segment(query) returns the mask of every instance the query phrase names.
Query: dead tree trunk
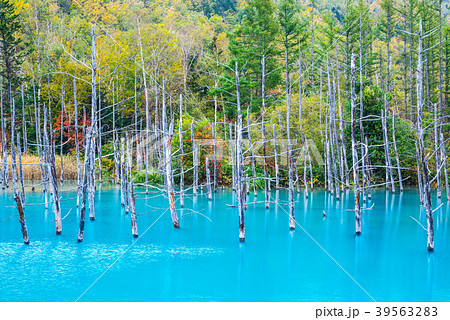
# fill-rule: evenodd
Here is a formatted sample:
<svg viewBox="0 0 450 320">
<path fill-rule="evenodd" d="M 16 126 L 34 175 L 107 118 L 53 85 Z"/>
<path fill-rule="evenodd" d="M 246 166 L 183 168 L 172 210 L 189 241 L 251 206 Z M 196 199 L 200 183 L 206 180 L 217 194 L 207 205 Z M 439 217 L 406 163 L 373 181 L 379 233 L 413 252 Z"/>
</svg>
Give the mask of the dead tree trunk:
<svg viewBox="0 0 450 320">
<path fill-rule="evenodd" d="M 443 162 L 444 169 L 444 173 L 445 183 L 446 187 L 447 201 L 450 201 L 449 178 L 448 180 L 447 158 L 445 143 L 444 137 L 442 131 L 440 135 L 440 140 L 441 148 L 440 150 L 441 154 L 441 158 Z"/>
<path fill-rule="evenodd" d="M 383 132 L 384 147 L 385 155 L 386 170 L 388 174 L 386 175 L 390 178 L 390 182 L 392 193 L 395 193 L 395 188 L 393 175 L 392 168 L 392 164 L 390 156 L 390 152 L 388 136 L 387 131 L 387 114 L 383 111 L 385 110 L 381 110 L 381 116 Z"/>
<path fill-rule="evenodd" d="M 352 143 L 353 177 L 354 181 L 355 212 L 355 217 L 356 233 L 357 235 L 361 234 L 361 215 L 360 198 L 359 179 L 358 160 L 358 156 L 356 136 L 356 122 L 357 124 L 356 115 L 356 105 L 355 82 L 355 56 L 353 53 L 351 56 L 351 125 L 352 131 L 351 135 Z"/>
<path fill-rule="evenodd" d="M 183 103 L 182 96 L 180 93 L 180 112 L 179 129 L 179 133 L 180 155 L 180 207 L 184 209 L 184 155 L 183 136 L 183 131 L 182 127 L 183 121 L 183 112 L 182 107 Z"/>
<path fill-rule="evenodd" d="M 63 182 L 64 171 L 63 160 L 63 143 L 64 123 L 64 83 L 63 81 L 61 92 L 61 109 L 60 128 L 60 181 Z"/>
<path fill-rule="evenodd" d="M 265 202 L 265 206 L 267 210 L 269 207 L 270 197 L 269 190 L 270 186 L 270 182 L 268 174 L 268 166 L 266 156 L 266 152 L 265 119 L 265 55 L 263 55 L 262 60 L 262 78 L 261 85 L 262 107 L 261 111 L 262 117 L 261 129 L 262 141 L 263 160 L 264 168 L 264 182 Z"/>
<path fill-rule="evenodd" d="M 81 194 L 80 215 L 80 219 L 78 235 L 77 242 L 82 242 L 83 241 L 85 221 L 86 204 L 87 196 L 87 188 L 89 176 L 90 164 L 90 157 L 86 155 L 84 161 L 84 169 L 82 183 L 79 189 Z M 90 127 L 86 136 L 85 150 L 90 150 L 91 140 L 92 128 Z"/>
<path fill-rule="evenodd" d="M 172 120 L 168 129 L 167 125 L 167 121 L 165 97 L 165 82 L 163 78 L 162 85 L 162 95 L 163 93 L 162 102 L 162 114 L 164 139 L 165 163 L 165 169 L 167 188 L 167 195 L 168 195 L 170 211 L 173 225 L 176 229 L 180 227 L 179 220 L 177 216 L 176 207 L 175 207 L 173 174 L 172 169 L 172 150 L 171 146 L 173 134 L 173 122 Z"/>
<path fill-rule="evenodd" d="M 253 150 L 251 135 L 250 113 L 250 111 L 249 106 L 247 109 L 247 128 L 249 144 L 250 151 L 251 163 L 253 178 L 253 186 L 254 196 L 257 197 L 257 184 L 256 179 L 255 162 Z"/>
<path fill-rule="evenodd" d="M 419 186 L 420 203 L 422 204 L 424 203 L 423 194 L 423 183 L 420 165 L 420 156 L 418 146 L 416 141 L 415 148 L 416 146 L 416 160 L 417 170 L 418 188 Z"/>
<path fill-rule="evenodd" d="M 342 102 L 341 104 L 340 95 L 340 88 L 339 63 L 338 52 L 337 43 L 336 45 L 336 57 L 337 79 L 337 85 L 338 89 L 337 92 L 338 96 L 339 114 L 339 139 L 342 146 L 341 151 L 342 149 L 342 155 L 344 168 L 344 172 L 345 184 L 348 189 L 349 185 L 349 171 L 348 167 L 346 149 L 344 137 L 343 113 Z"/>
<path fill-rule="evenodd" d="M 20 167 L 20 178 L 22 186 L 22 196 L 19 190 L 15 187 L 15 182 L 13 182 L 14 188 L 14 196 L 18 210 L 19 214 L 19 220 L 21 225 L 21 229 L 23 238 L 25 244 L 29 244 L 29 238 L 25 219 L 24 208 L 23 181 L 22 170 Z M 16 165 L 15 158 L 12 162 L 12 166 L 13 180 L 15 179 L 16 173 Z M 18 133 L 17 139 L 19 145 L 18 152 L 20 157 L 21 150 L 20 147 L 20 136 Z M 15 154 L 14 145 L 14 141 L 11 141 L 12 154 Z M 22 165 L 19 157 L 19 161 L 20 166 Z"/>
<path fill-rule="evenodd" d="M 213 160 L 214 180 L 213 180 L 214 190 L 215 194 L 217 191 L 217 163 L 216 144 L 216 139 L 215 128 L 216 128 L 215 124 L 212 124 L 212 129 L 213 147 Z"/>
<path fill-rule="evenodd" d="M 22 106 L 22 123 L 23 141 L 24 153 L 27 154 L 28 154 L 28 150 L 27 131 L 26 118 L 24 93 L 24 89 L 22 84 L 21 88 Z"/>
<path fill-rule="evenodd" d="M 212 200 L 211 183 L 210 173 L 208 157 L 206 157 L 205 161 L 206 169 L 207 187 L 208 195 L 208 199 L 211 200 Z"/>
<path fill-rule="evenodd" d="M 121 136 L 120 153 L 120 159 L 119 172 L 121 188 L 121 206 L 125 208 L 126 196 L 125 198 L 126 188 L 126 181 L 125 177 L 126 173 L 124 169 L 125 155 L 125 138 Z"/>
<path fill-rule="evenodd" d="M 136 215 L 135 202 L 134 189 L 132 173 L 132 156 L 131 149 L 128 142 L 128 136 L 127 138 L 127 165 L 128 171 L 127 171 L 129 178 L 128 183 L 127 181 L 128 190 L 127 195 L 128 193 L 128 200 L 130 213 L 131 217 L 132 227 L 132 233 L 133 237 L 138 237 L 137 217 Z"/>
<path fill-rule="evenodd" d="M 303 137 L 303 149 L 304 167 L 304 172 L 303 176 L 305 192 L 305 196 L 307 199 L 309 195 L 308 192 L 307 173 L 307 164 L 306 160 L 307 152 L 307 144 L 306 139 L 307 138 Z"/>
<path fill-rule="evenodd" d="M 277 137 L 276 126 L 277 125 L 273 124 L 273 129 L 274 147 L 274 153 L 275 171 L 275 176 L 276 190 L 280 189 L 279 188 L 279 169 L 278 158 L 277 141 Z"/>
<path fill-rule="evenodd" d="M 394 151 L 396 159 L 397 169 L 399 182 L 400 188 L 400 192 L 403 192 L 403 183 L 402 178 L 401 167 L 398 152 L 396 143 L 395 128 L 395 114 L 394 112 L 392 119 L 392 131 L 393 139 Z"/>
<path fill-rule="evenodd" d="M 74 78 L 73 82 L 74 98 L 74 118 L 75 122 L 74 127 L 76 151 L 77 167 L 77 208 L 79 205 L 80 195 L 82 180 L 81 166 L 80 159 L 79 149 L 78 124 L 78 113 L 77 96 L 76 81 Z"/>
<path fill-rule="evenodd" d="M 285 55 L 286 89 L 287 96 L 286 99 L 287 108 L 286 115 L 287 126 L 288 162 L 288 186 L 289 190 L 288 192 L 289 214 L 289 228 L 294 231 L 295 228 L 295 215 L 294 196 L 293 173 L 293 161 L 292 157 L 291 136 L 290 127 L 291 105 L 291 96 L 289 79 L 288 58 L 288 53 L 287 49 Z"/>
<path fill-rule="evenodd" d="M 416 72 L 417 78 L 417 116 L 418 138 L 418 144 L 423 176 L 423 191 L 427 221 L 427 247 L 428 251 L 434 251 L 434 233 L 432 208 L 430 184 L 428 173 L 428 165 L 425 151 L 423 133 L 423 110 L 422 87 L 422 56 L 423 52 L 422 47 L 422 20 L 420 20 L 419 25 L 418 61 Z"/>
<path fill-rule="evenodd" d="M 140 31 L 139 20 L 138 23 L 139 43 L 140 49 L 140 53 L 143 79 L 144 83 L 145 105 L 146 119 L 145 146 L 145 176 L 146 194 L 148 194 L 148 156 L 149 158 L 148 150 L 150 130 L 150 123 L 149 106 L 149 102 L 147 82 L 144 59 L 142 43 L 141 35 Z M 155 80 L 156 82 L 156 77 Z"/>
<path fill-rule="evenodd" d="M 243 177 L 244 171 L 243 147 L 242 128 L 242 115 L 240 101 L 240 89 L 239 80 L 238 61 L 235 64 L 236 89 L 237 105 L 237 131 L 236 142 L 237 146 L 236 161 L 236 168 L 237 182 L 236 187 L 238 207 L 239 217 L 239 238 L 241 242 L 245 241 L 245 232 L 244 201 L 245 193 Z"/>
<path fill-rule="evenodd" d="M 435 157 L 437 188 L 437 196 L 440 200 L 442 191 L 441 190 L 441 173 L 440 162 L 439 141 L 438 124 L 437 109 L 437 105 L 435 102 L 434 107 L 434 131 Z"/>
<path fill-rule="evenodd" d="M 21 195 L 23 206 L 24 208 L 25 204 L 25 197 L 24 182 L 23 175 L 22 158 L 22 154 L 20 140 L 20 133 L 17 133 L 17 146 L 18 152 L 19 170 L 19 174 L 21 186 Z"/>
<path fill-rule="evenodd" d="M 29 240 L 25 218 L 24 211 L 24 205 L 23 194 L 21 195 L 17 187 L 16 180 L 17 173 L 16 166 L 15 156 L 16 150 L 15 151 L 14 139 L 15 113 L 14 102 L 11 110 L 12 114 L 11 131 L 11 150 L 12 174 L 14 197 L 16 203 L 19 215 L 19 219 L 20 221 L 23 238 L 25 244 L 29 244 Z M 23 179 L 22 172 L 20 156 L 21 157 L 20 139 L 20 135 L 17 133 L 18 152 L 19 156 L 20 173 L 20 177 L 22 188 L 22 194 L 23 192 Z"/>
<path fill-rule="evenodd" d="M 193 126 L 193 120 L 191 123 L 191 141 L 192 145 L 193 165 L 193 194 L 196 195 L 197 195 L 198 183 L 198 160 L 197 151 L 195 143 L 194 131 Z"/>
<path fill-rule="evenodd" d="M 43 160 L 44 158 L 43 174 L 44 172 L 43 178 L 44 176 L 43 183 L 44 195 L 45 209 L 48 209 L 48 188 L 50 172 L 49 171 L 49 156 L 48 158 L 49 150 L 49 140 L 47 130 L 47 109 L 44 104 L 44 122 L 43 129 L 44 133 L 43 135 L 44 149 L 44 153 Z"/>
<path fill-rule="evenodd" d="M 331 157 L 333 173 L 335 190 L 336 194 L 336 199 L 338 200 L 340 199 L 339 182 L 339 177 L 337 169 L 335 150 L 335 121 L 335 116 L 334 112 L 335 108 L 334 99 L 331 83 L 328 54 L 327 55 L 327 67 L 328 89 L 328 101 L 330 117 L 329 126 L 330 129 L 329 132 L 330 141 Z"/>
<path fill-rule="evenodd" d="M 0 114 L 1 123 L 2 139 L 1 166 L 1 167 L 2 189 L 6 189 L 8 185 L 8 180 L 7 159 L 7 152 L 6 148 L 7 144 L 6 137 L 6 122 L 4 118 L 4 112 L 3 105 L 4 107 L 3 98 L 3 78 L 0 78 L 0 108 L 1 116 Z"/>
<path fill-rule="evenodd" d="M 98 173 L 99 179 L 99 183 L 101 184 L 103 180 L 103 166 L 102 157 L 103 159 L 102 150 L 102 121 L 101 108 L 102 110 L 101 103 L 101 84 L 99 80 L 98 89 L 98 121 L 97 131 L 98 139 L 97 150 L 98 154 L 98 158 L 99 174 Z M 100 79 L 100 75 L 99 73 L 99 77 Z"/>
</svg>

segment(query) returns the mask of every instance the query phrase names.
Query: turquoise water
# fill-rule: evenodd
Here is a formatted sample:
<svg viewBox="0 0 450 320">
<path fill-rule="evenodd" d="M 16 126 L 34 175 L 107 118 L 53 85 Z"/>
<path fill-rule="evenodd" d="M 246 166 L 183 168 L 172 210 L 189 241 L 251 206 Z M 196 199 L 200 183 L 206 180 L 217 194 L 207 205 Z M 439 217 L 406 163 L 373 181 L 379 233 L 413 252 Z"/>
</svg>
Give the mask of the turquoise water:
<svg viewBox="0 0 450 320">
<path fill-rule="evenodd" d="M 393 195 L 382 190 L 376 191 L 367 206 L 374 209 L 364 211 L 362 217 L 362 235 L 356 238 L 353 212 L 344 210 L 352 208 L 353 194 L 349 191 L 339 202 L 321 190 L 314 190 L 306 200 L 302 193 L 296 195 L 296 218 L 299 225 L 295 231 L 289 231 L 287 215 L 282 205 L 265 210 L 263 203 L 249 204 L 246 214 L 246 243 L 239 243 L 237 208 L 225 205 L 233 203 L 233 193 L 229 190 L 219 190 L 212 202 L 204 195 L 187 195 L 186 207 L 196 209 L 200 214 L 187 210 L 178 210 L 181 228 L 177 230 L 172 227 L 166 199 L 155 194 L 138 194 L 137 204 L 139 239 L 132 238 L 130 216 L 120 207 L 120 191 L 111 185 L 103 184 L 96 194 L 96 221 L 86 221 L 84 241 L 77 244 L 78 211 L 75 207 L 75 191 L 62 192 L 62 217 L 73 208 L 62 224 L 62 236 L 55 235 L 54 215 L 44 210 L 42 192 L 26 192 L 26 217 L 31 245 L 24 245 L 17 216 L 7 219 L 17 213 L 13 205 L 12 192 L 0 194 L 0 301 L 129 301 L 373 301 L 446 301 L 450 301 L 450 241 L 448 226 L 449 206 L 446 202 L 435 214 L 435 253 L 429 254 L 426 249 L 426 233 L 410 215 L 426 226 L 425 211 L 419 207 L 418 197 L 413 190 Z M 286 191 L 272 191 L 271 197 L 284 204 L 287 199 Z M 434 195 L 432 205 L 437 206 L 439 202 Z M 71 189 L 73 185 L 64 184 L 64 189 Z M 263 194 L 259 192 L 258 201 L 263 201 Z M 328 215 L 323 219 L 322 210 Z"/>
</svg>

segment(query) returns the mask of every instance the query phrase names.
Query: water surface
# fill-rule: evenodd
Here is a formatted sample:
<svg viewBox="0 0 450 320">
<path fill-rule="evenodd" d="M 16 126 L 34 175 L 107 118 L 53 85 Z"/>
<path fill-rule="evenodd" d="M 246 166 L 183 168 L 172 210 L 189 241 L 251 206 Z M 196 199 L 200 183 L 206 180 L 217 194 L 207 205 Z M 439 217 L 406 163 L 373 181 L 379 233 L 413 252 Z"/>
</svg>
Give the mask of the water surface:
<svg viewBox="0 0 450 320">
<path fill-rule="evenodd" d="M 446 301 L 450 301 L 450 243 L 448 227 L 449 206 L 446 202 L 435 214 L 435 253 L 429 254 L 426 249 L 426 233 L 413 217 L 426 226 L 425 211 L 419 207 L 419 200 L 415 190 L 393 195 L 385 190 L 377 190 L 366 205 L 373 208 L 362 213 L 362 234 L 358 237 L 354 235 L 355 223 L 352 210 L 353 195 L 350 191 L 339 200 L 320 190 L 313 190 L 307 200 L 302 193 L 296 195 L 295 213 L 298 224 L 295 231 L 289 231 L 286 209 L 287 192 L 272 190 L 271 199 L 282 204 L 266 210 L 263 203 L 249 204 L 245 217 L 246 229 L 246 243 L 239 243 L 237 208 L 233 207 L 234 195 L 231 190 L 219 190 L 209 202 L 205 193 L 194 198 L 191 193 L 186 196 L 185 207 L 197 210 L 179 210 L 181 229 L 173 229 L 166 199 L 156 193 L 137 194 L 138 227 L 140 238 L 132 238 L 130 216 L 120 207 L 120 191 L 109 183 L 97 188 L 95 221 L 86 221 L 84 241 L 77 244 L 79 212 L 75 205 L 73 184 L 64 183 L 62 195 L 62 217 L 72 209 L 62 223 L 62 235 L 56 236 L 52 206 L 44 210 L 42 191 L 27 192 L 25 211 L 31 245 L 24 245 L 11 192 L 2 192 L 0 199 L 0 301 L 129 301 L 373 301 Z M 437 207 L 441 201 L 433 195 L 433 206 Z M 264 197 L 261 191 L 256 201 L 263 201 Z M 249 202 L 255 201 L 251 193 Z M 327 216 L 323 218 L 323 209 Z"/>
</svg>

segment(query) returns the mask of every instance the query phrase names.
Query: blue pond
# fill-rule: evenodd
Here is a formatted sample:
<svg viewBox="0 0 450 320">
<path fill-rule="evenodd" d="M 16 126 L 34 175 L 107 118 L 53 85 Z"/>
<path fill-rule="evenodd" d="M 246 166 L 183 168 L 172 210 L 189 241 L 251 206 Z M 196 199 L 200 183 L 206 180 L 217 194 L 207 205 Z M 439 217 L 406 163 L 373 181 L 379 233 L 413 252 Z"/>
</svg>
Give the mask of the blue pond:
<svg viewBox="0 0 450 320">
<path fill-rule="evenodd" d="M 75 206 L 73 185 L 64 183 L 62 207 L 63 217 L 72 209 L 63 222 L 62 235 L 56 236 L 51 205 L 47 213 L 44 209 L 42 191 L 27 192 L 25 213 L 31 245 L 24 245 L 11 191 L 0 194 L 0 301 L 126 301 L 373 301 L 450 301 L 450 240 L 448 227 L 449 205 L 446 201 L 435 213 L 435 253 L 429 254 L 426 249 L 426 233 L 413 217 L 426 226 L 425 211 L 419 207 L 418 194 L 413 189 L 394 195 L 384 190 L 375 191 L 372 198 L 365 206 L 373 208 L 362 213 L 362 236 L 355 237 L 354 212 L 345 210 L 353 208 L 353 192 L 348 192 L 338 201 L 321 190 L 314 190 L 306 200 L 302 193 L 296 195 L 296 231 L 289 231 L 286 205 L 274 206 L 265 211 L 263 203 L 249 204 L 246 214 L 246 243 L 239 243 L 237 208 L 229 206 L 235 199 L 231 190 L 219 190 L 211 202 L 204 194 L 194 197 L 187 193 L 186 206 L 200 212 L 196 213 L 188 209 L 179 210 L 181 229 L 173 229 L 165 198 L 155 193 L 137 194 L 137 204 L 139 239 L 132 238 L 130 216 L 120 207 L 120 191 L 109 183 L 97 188 L 96 208 L 96 221 L 86 221 L 84 241 L 80 244 L 76 241 L 79 213 Z M 286 191 L 272 191 L 271 198 L 283 204 L 288 200 Z M 432 206 L 437 207 L 440 203 L 434 194 Z M 257 201 L 263 201 L 263 195 L 260 191 Z M 248 201 L 255 202 L 252 193 Z M 328 215 L 323 219 L 322 210 Z"/>
</svg>

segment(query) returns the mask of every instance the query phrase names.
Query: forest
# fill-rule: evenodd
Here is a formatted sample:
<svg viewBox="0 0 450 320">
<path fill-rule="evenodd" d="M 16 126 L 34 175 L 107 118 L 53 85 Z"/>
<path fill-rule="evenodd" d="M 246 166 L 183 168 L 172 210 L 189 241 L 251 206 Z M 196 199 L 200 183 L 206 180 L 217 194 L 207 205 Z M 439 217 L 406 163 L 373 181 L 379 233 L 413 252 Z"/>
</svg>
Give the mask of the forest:
<svg viewBox="0 0 450 320">
<path fill-rule="evenodd" d="M 94 221 L 96 184 L 109 179 L 121 187 L 121 203 L 131 215 L 133 237 L 138 235 L 135 208 L 135 187 L 143 188 L 146 194 L 156 189 L 166 195 L 174 227 L 180 227 L 176 206 L 184 208 L 184 192 L 206 188 L 209 200 L 218 188 L 230 187 L 236 190 L 240 240 L 245 240 L 244 213 L 251 194 L 263 194 L 266 208 L 274 204 L 269 196 L 271 188 L 288 190 L 289 228 L 295 229 L 294 192 L 302 192 L 307 196 L 315 187 L 322 187 L 338 199 L 346 189 L 353 190 L 356 234 L 361 234 L 361 204 L 370 199 L 372 188 L 384 188 L 393 193 L 417 186 L 427 217 L 427 250 L 434 251 L 432 193 L 436 190 L 438 198 L 450 199 L 448 172 L 450 69 L 450 25 L 447 19 L 447 2 L 439 0 L 356 0 L 338 1 L 252 0 L 237 2 L 230 0 L 117 1 L 97 0 L 0 0 L 1 179 L 2 189 L 13 187 L 25 242 L 29 241 L 26 233 L 24 180 L 42 181 L 46 207 L 53 202 L 57 233 L 61 233 L 61 216 L 57 181 L 77 180 L 77 204 L 81 209 L 78 240 L 83 241 L 85 211 Z"/>
</svg>

